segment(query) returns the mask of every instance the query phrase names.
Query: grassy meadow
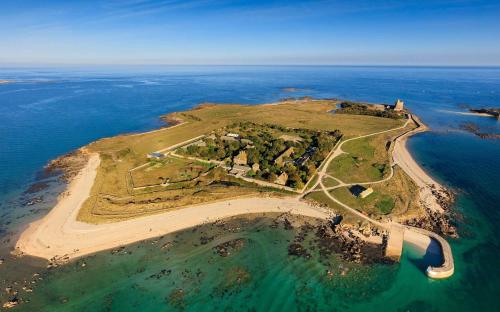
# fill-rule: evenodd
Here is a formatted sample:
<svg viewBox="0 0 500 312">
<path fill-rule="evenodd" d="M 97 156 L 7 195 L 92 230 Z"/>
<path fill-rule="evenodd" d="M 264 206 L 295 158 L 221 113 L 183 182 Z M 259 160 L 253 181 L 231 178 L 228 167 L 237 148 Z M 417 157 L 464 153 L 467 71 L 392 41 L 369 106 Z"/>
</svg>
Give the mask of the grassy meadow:
<svg viewBox="0 0 500 312">
<path fill-rule="evenodd" d="M 201 172 L 189 168 L 197 165 L 188 162 L 184 165 L 176 163 L 175 170 L 157 163 L 148 165 L 143 171 L 129 174 L 130 169 L 148 163 L 147 154 L 185 141 L 238 121 L 248 121 L 256 123 L 280 125 L 286 127 L 333 131 L 337 129 L 347 138 L 384 130 L 396 127 L 402 124 L 402 120 L 359 115 L 335 114 L 331 112 L 338 102 L 326 100 L 307 100 L 263 105 L 205 104 L 189 111 L 172 113 L 164 118 L 180 120 L 184 122 L 176 126 L 140 134 L 123 135 L 99 140 L 88 145 L 88 151 L 100 153 L 101 162 L 89 199 L 85 202 L 78 216 L 79 220 L 92 223 L 110 222 L 175 209 L 183 206 L 244 196 L 260 195 L 265 194 L 279 197 L 284 192 L 262 187 L 228 176 L 223 171 L 212 169 L 204 176 L 196 176 Z M 134 180 L 134 186 L 156 184 L 167 179 L 185 179 L 186 181 L 163 187 L 147 187 L 139 191 L 133 189 L 131 181 Z"/>
</svg>

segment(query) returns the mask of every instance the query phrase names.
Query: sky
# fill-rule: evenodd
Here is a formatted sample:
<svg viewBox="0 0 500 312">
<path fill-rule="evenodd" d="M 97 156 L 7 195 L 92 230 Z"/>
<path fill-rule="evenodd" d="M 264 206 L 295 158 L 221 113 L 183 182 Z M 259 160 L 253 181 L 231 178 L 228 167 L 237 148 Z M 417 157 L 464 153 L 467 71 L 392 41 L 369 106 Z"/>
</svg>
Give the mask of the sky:
<svg viewBox="0 0 500 312">
<path fill-rule="evenodd" d="M 337 1 L 315 0 L 306 1 L 284 0 L 275 1 L 227 0 L 115 0 L 107 1 L 85 0 L 0 0 L 0 65 L 41 64 L 157 64 L 257 65 L 389 65 L 500 66 L 500 0 L 365 0 Z"/>
</svg>

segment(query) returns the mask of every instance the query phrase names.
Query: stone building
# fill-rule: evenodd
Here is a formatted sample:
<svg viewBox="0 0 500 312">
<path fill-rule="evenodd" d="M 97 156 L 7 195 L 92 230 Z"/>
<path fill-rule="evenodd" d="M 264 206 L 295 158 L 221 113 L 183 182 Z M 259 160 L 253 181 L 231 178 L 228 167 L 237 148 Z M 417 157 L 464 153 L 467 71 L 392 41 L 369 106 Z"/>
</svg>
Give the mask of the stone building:
<svg viewBox="0 0 500 312">
<path fill-rule="evenodd" d="M 290 157 L 293 153 L 294 151 L 293 147 L 290 147 L 286 150 L 275 159 L 274 162 L 276 165 L 283 166 L 284 162 L 284 160 L 286 157 Z"/>
<path fill-rule="evenodd" d="M 233 160 L 234 164 L 239 165 L 247 165 L 247 155 L 246 151 L 240 151 L 238 155 L 233 158 Z"/>
<path fill-rule="evenodd" d="M 278 176 L 274 182 L 275 183 L 281 185 L 286 185 L 287 179 L 288 181 L 288 176 L 286 172 L 284 172 L 282 173 Z"/>
<path fill-rule="evenodd" d="M 359 198 L 365 198 L 371 194 L 372 194 L 374 190 L 371 187 L 367 188 L 364 187 L 360 185 L 354 185 L 349 188 L 350 192 L 355 196 Z"/>
<path fill-rule="evenodd" d="M 369 196 L 369 195 L 373 193 L 374 190 L 370 187 L 366 189 L 359 194 L 360 199 L 361 198 L 365 198 Z"/>
<path fill-rule="evenodd" d="M 398 99 L 397 99 L 394 106 L 394 111 L 403 111 L 404 107 L 404 102 L 402 100 Z"/>
<path fill-rule="evenodd" d="M 251 169 L 255 172 L 258 172 L 260 169 L 260 165 L 258 163 L 254 163 L 251 168 L 253 168 Z"/>
</svg>

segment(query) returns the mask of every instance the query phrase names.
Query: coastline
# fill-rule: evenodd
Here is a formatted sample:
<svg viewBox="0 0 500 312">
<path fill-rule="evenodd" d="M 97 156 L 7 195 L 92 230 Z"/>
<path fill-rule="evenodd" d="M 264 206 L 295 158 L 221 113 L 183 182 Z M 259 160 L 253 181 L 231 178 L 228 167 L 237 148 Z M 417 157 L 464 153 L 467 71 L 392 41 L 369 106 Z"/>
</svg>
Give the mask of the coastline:
<svg viewBox="0 0 500 312">
<path fill-rule="evenodd" d="M 61 195 L 57 204 L 45 217 L 30 224 L 28 228 L 22 233 L 16 244 L 15 253 L 19 255 L 29 255 L 55 261 L 62 260 L 69 260 L 101 251 L 190 228 L 202 224 L 239 215 L 270 212 L 285 213 L 307 216 L 320 219 L 326 219 L 330 216 L 330 212 L 295 198 L 263 198 L 255 197 L 231 200 L 192 206 L 160 214 L 142 217 L 120 222 L 95 225 L 81 222 L 76 220 L 79 209 L 89 194 L 100 162 L 97 154 L 92 154 L 87 164 L 71 182 L 67 191 Z"/>
<path fill-rule="evenodd" d="M 318 207 L 295 197 L 275 198 L 250 197 L 196 205 L 162 213 L 119 222 L 102 224 L 90 224 L 77 221 L 77 215 L 82 205 L 88 197 L 94 182 L 100 162 L 99 154 L 91 154 L 85 166 L 71 181 L 67 190 L 61 194 L 55 207 L 43 218 L 30 224 L 18 239 L 14 253 L 21 255 L 25 254 L 50 260 L 67 260 L 128 244 L 156 237 L 192 227 L 205 223 L 245 214 L 272 212 L 297 214 L 326 220 L 333 212 Z M 436 211 L 444 212 L 433 193 L 432 185 L 440 190 L 444 188 L 423 171 L 410 154 L 406 147 L 406 139 L 416 133 L 429 130 L 421 121 L 413 120 L 420 126 L 396 139 L 393 152 L 394 162 L 400 166 L 415 182 L 420 188 L 421 199 L 424 203 Z"/>
<path fill-rule="evenodd" d="M 421 132 L 429 131 L 429 128 L 424 124 L 415 116 L 410 116 L 418 126 L 416 129 L 407 132 L 396 139 L 394 143 L 393 156 L 394 164 L 396 164 L 418 185 L 420 192 L 420 199 L 424 206 L 435 212 L 443 213 L 444 209 L 438 201 L 434 191 L 441 195 L 441 196 L 448 197 L 445 187 L 438 182 L 423 170 L 421 166 L 417 163 L 409 151 L 406 144 L 409 137 Z"/>
</svg>

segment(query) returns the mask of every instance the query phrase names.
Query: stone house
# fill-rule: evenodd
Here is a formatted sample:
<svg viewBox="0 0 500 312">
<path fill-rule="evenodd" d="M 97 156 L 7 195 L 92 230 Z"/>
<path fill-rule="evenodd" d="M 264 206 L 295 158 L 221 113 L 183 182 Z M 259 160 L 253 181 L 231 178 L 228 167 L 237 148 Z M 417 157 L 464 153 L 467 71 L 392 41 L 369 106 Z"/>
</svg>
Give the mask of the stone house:
<svg viewBox="0 0 500 312">
<path fill-rule="evenodd" d="M 238 155 L 233 158 L 233 163 L 237 165 L 247 165 L 247 155 L 246 151 L 240 151 Z"/>
<path fill-rule="evenodd" d="M 251 168 L 252 168 L 253 171 L 256 172 L 260 170 L 260 165 L 258 163 L 254 163 Z"/>
<path fill-rule="evenodd" d="M 293 147 L 289 147 L 289 148 L 279 155 L 274 161 L 275 164 L 281 166 L 283 166 L 284 162 L 284 160 L 286 157 L 290 157 L 290 155 L 292 155 L 294 151 Z"/>
<path fill-rule="evenodd" d="M 281 173 L 279 176 L 278 176 L 274 182 L 275 183 L 281 185 L 286 185 L 288 178 L 288 176 L 286 172 Z"/>
</svg>

